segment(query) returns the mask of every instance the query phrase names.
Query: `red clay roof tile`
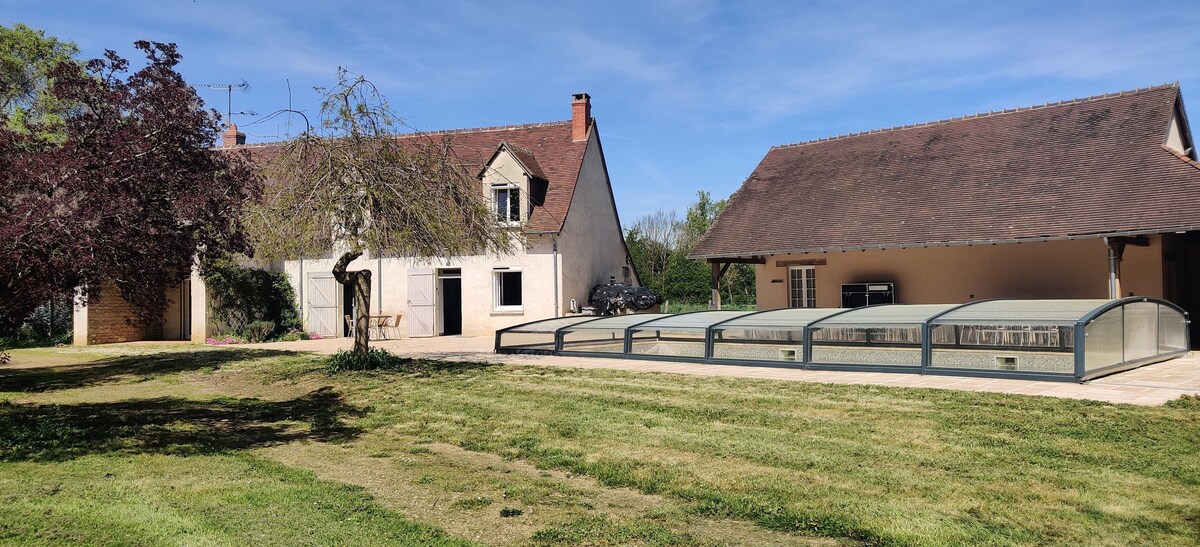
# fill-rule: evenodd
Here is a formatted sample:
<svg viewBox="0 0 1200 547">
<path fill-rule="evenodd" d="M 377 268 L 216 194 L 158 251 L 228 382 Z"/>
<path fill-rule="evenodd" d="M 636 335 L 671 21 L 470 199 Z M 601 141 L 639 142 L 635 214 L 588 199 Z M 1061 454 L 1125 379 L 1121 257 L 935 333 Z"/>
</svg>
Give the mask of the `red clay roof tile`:
<svg viewBox="0 0 1200 547">
<path fill-rule="evenodd" d="M 529 232 L 560 232 L 573 196 L 587 142 L 573 142 L 571 121 L 562 121 L 521 125 L 438 131 L 418 134 L 422 136 L 448 139 L 456 155 L 464 162 L 467 172 L 473 174 L 480 171 L 501 143 L 506 141 L 515 148 L 528 169 L 538 171 L 531 174 L 547 180 L 547 190 L 543 205 L 534 207 L 524 229 Z M 265 143 L 217 149 L 223 151 L 245 151 L 260 159 L 268 156 L 281 143 Z M 400 138 L 416 138 L 412 135 Z"/>
<path fill-rule="evenodd" d="M 1180 161 L 1163 152 L 1163 145 L 1180 94 L 1177 84 L 1130 92 L 831 138 L 772 148 L 728 203 L 727 207 L 691 254 L 695 257 L 715 257 L 1070 237 L 1129 232 L 1150 233 L 1200 225 L 1200 171 L 1192 160 Z"/>
</svg>

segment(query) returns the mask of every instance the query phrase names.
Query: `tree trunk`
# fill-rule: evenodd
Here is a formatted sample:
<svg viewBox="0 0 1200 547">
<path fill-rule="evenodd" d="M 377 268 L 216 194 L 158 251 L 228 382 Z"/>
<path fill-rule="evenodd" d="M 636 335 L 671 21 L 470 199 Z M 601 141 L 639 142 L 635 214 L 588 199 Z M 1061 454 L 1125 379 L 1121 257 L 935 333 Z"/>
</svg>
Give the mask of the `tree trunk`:
<svg viewBox="0 0 1200 547">
<path fill-rule="evenodd" d="M 343 286 L 343 290 L 353 290 L 356 311 L 353 328 L 354 340 L 353 353 L 366 353 L 369 349 L 369 323 L 371 280 L 372 272 L 368 270 L 345 271 L 349 263 L 361 256 L 362 252 L 346 252 L 333 267 L 334 278 Z"/>
<path fill-rule="evenodd" d="M 372 271 L 367 270 L 353 271 L 353 285 L 355 306 L 357 310 L 355 321 L 355 339 L 353 351 L 358 354 L 368 352 L 370 299 Z"/>
</svg>

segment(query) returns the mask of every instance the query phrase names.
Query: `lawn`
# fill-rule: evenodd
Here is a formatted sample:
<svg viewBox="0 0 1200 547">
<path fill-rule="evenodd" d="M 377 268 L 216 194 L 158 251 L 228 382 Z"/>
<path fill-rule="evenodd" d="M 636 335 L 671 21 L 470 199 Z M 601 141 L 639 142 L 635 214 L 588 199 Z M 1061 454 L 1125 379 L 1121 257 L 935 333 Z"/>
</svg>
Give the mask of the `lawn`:
<svg viewBox="0 0 1200 547">
<path fill-rule="evenodd" d="M 0 540 L 11 542 L 168 543 L 410 543 L 465 540 L 493 544 L 776 544 L 788 542 L 945 545 L 1010 544 L 1194 545 L 1200 542 L 1200 402 L 1185 400 L 1154 408 L 1043 398 L 936 390 L 829 385 L 537 367 L 413 362 L 396 371 L 328 374 L 317 356 L 279 352 L 183 348 L 161 352 L 107 347 L 107 353 L 73 350 L 16 350 L 13 365 L 0 368 L 0 432 Z"/>
</svg>

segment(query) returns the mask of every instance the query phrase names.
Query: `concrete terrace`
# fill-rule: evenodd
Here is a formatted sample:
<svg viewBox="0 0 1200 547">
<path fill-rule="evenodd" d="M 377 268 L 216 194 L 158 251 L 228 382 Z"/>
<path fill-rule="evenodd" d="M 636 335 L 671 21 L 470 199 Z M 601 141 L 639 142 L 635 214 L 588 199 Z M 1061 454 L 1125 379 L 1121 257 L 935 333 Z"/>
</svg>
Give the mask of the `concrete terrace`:
<svg viewBox="0 0 1200 547">
<path fill-rule="evenodd" d="M 686 374 L 704 376 L 737 377 L 774 380 L 942 389 L 1055 397 L 1140 405 L 1160 405 L 1184 395 L 1200 394 L 1200 364 L 1193 355 L 1109 376 L 1084 383 L 958 377 L 901 373 L 818 371 L 785 368 L 703 364 L 629 359 L 528 355 L 498 355 L 493 353 L 494 337 L 445 337 L 376 341 L 372 345 L 401 355 L 433 359 L 512 364 Z M 347 337 L 317 340 L 260 344 L 239 347 L 305 351 L 327 354 L 351 347 L 353 341 Z"/>
</svg>

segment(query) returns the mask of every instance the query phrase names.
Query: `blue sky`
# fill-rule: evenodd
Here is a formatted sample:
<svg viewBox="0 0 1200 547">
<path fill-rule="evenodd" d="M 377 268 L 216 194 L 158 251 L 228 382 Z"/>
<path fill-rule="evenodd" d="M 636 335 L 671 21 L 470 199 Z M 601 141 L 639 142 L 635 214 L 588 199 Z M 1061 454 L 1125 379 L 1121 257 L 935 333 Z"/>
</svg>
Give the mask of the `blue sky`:
<svg viewBox="0 0 1200 547">
<path fill-rule="evenodd" d="M 1180 81 L 1185 99 L 1200 95 L 1200 11 L 1187 2 L 721 2 L 697 0 L 637 2 L 299 1 L 110 1 L 0 0 L 0 22 L 21 22 L 79 44 L 88 58 L 110 48 L 136 60 L 131 44 L 136 39 L 176 42 L 184 58 L 180 70 L 192 84 L 249 81 L 252 90 L 234 95 L 234 109 L 264 114 L 287 106 L 290 79 L 293 107 L 315 113 L 318 100 L 312 86 L 332 84 L 339 65 L 363 74 L 377 84 L 409 124 L 424 131 L 569 119 L 571 92 L 591 94 L 623 223 L 660 208 L 685 208 L 700 188 L 724 198 L 737 189 L 771 145 Z M 252 125 L 246 116 L 234 118 L 256 143 L 286 137 L 284 119 Z M 199 89 L 208 104 L 225 109 L 224 91 Z"/>
</svg>

